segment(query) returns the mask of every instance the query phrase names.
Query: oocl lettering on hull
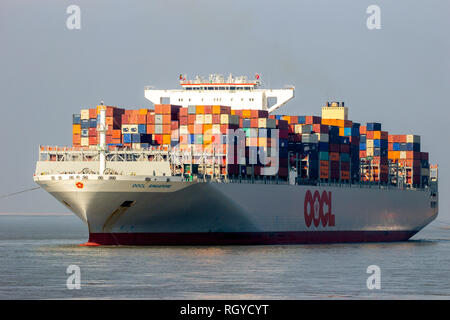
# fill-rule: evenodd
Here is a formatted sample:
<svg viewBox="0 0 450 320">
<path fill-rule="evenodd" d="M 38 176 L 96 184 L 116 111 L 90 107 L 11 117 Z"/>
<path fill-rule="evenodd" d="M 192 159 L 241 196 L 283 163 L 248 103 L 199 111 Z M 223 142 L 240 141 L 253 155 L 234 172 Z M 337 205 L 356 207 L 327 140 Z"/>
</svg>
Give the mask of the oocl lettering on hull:
<svg viewBox="0 0 450 320">
<path fill-rule="evenodd" d="M 327 226 L 331 227 L 335 226 L 335 217 L 332 213 L 332 198 L 331 191 L 329 192 L 324 191 L 321 193 L 317 190 L 312 193 L 311 190 L 307 190 L 305 195 L 304 204 L 304 211 L 305 225 L 309 228 L 313 223 L 315 227 L 319 227 L 321 224 L 323 228 Z"/>
</svg>

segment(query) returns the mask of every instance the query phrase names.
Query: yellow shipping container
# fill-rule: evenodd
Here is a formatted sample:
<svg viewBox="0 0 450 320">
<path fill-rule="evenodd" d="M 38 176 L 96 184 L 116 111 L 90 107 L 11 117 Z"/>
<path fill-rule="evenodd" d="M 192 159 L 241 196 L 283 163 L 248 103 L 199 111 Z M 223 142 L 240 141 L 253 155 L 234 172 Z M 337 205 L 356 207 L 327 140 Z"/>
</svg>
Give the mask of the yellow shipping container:
<svg viewBox="0 0 450 320">
<path fill-rule="evenodd" d="M 381 131 L 374 131 L 373 134 L 373 138 L 376 139 L 381 139 Z"/>
<path fill-rule="evenodd" d="M 79 124 L 74 124 L 73 127 L 73 134 L 81 134 L 81 125 Z"/>
<path fill-rule="evenodd" d="M 212 133 L 212 124 L 204 124 L 203 127 L 203 132 L 211 135 Z"/>
<path fill-rule="evenodd" d="M 230 116 L 231 115 L 225 114 L 221 114 L 220 117 L 220 123 L 223 124 L 229 124 Z"/>
<path fill-rule="evenodd" d="M 170 145 L 171 143 L 171 135 L 169 134 L 164 134 L 163 137 L 163 144 L 166 145 Z"/>
<path fill-rule="evenodd" d="M 147 115 L 148 111 L 148 109 L 139 109 L 139 114 L 143 115 Z"/>
<path fill-rule="evenodd" d="M 243 119 L 244 118 L 251 118 L 251 110 L 247 110 L 249 109 L 245 110 L 242 110 Z"/>
<path fill-rule="evenodd" d="M 212 113 L 215 114 L 220 114 L 221 109 L 220 106 L 221 105 L 213 105 L 212 108 Z"/>
<path fill-rule="evenodd" d="M 339 127 L 339 136 L 345 136 L 345 132 L 344 127 Z"/>
<path fill-rule="evenodd" d="M 212 135 L 210 134 L 204 134 L 203 137 L 203 143 L 204 145 L 208 145 L 212 143 Z"/>
</svg>

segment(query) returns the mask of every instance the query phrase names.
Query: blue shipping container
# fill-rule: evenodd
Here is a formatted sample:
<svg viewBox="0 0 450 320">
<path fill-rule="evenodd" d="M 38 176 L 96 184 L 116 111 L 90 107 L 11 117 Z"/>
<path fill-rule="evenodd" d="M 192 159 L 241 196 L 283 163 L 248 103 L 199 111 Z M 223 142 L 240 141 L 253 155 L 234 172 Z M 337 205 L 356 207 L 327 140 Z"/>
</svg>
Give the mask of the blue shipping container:
<svg viewBox="0 0 450 320">
<path fill-rule="evenodd" d="M 81 115 L 79 114 L 73 114 L 73 124 L 81 124 Z"/>
</svg>

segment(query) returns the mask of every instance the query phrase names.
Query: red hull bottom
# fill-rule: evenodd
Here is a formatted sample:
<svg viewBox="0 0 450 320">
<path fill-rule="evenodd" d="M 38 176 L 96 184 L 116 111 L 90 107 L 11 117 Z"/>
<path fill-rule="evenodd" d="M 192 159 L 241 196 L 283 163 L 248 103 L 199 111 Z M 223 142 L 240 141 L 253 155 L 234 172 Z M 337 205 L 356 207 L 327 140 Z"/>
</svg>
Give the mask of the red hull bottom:
<svg viewBox="0 0 450 320">
<path fill-rule="evenodd" d="M 298 244 L 337 243 L 362 242 L 383 242 L 406 241 L 418 231 L 322 231 L 302 232 L 298 232 L 244 232 L 190 233 L 90 233 L 89 237 L 89 241 L 101 245 L 265 245 Z"/>
</svg>

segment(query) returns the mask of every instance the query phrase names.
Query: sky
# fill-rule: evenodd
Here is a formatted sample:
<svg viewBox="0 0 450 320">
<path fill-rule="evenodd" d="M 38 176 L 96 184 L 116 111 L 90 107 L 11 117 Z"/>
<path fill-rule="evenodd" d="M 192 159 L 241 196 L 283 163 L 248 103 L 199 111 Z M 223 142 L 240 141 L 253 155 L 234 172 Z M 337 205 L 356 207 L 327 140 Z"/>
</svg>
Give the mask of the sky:
<svg viewBox="0 0 450 320">
<path fill-rule="evenodd" d="M 359 122 L 382 122 L 382 129 L 394 134 L 417 134 L 421 136 L 422 150 L 430 152 L 430 162 L 439 164 L 440 212 L 439 219 L 450 221 L 450 202 L 449 141 L 450 104 L 447 98 L 450 91 L 450 2 L 446 0 L 417 1 L 405 0 L 387 1 L 373 0 L 345 1 L 341 0 L 281 1 L 250 0 L 242 1 L 180 0 L 158 1 L 40 0 L 1 0 L 0 5 L 0 130 L 2 142 L 0 196 L 36 186 L 32 179 L 40 145 L 71 145 L 71 115 L 83 108 L 95 106 L 103 99 L 106 104 L 129 108 L 150 107 L 150 102 L 144 98 L 144 86 L 149 85 L 163 89 L 178 89 L 178 75 L 183 72 L 189 78 L 214 73 L 252 76 L 259 72 L 265 88 L 282 88 L 287 85 L 295 85 L 295 97 L 278 113 L 305 115 L 318 115 L 326 101 L 344 101 L 349 108 L 350 119 Z M 0 199 L 0 212 L 67 212 L 67 210 L 42 189 Z M 80 7 L 81 29 L 68 30 L 66 22 L 70 15 L 65 12 L 70 4 Z M 381 28 L 369 30 L 366 22 L 369 16 L 366 11 L 370 5 L 379 5 Z"/>
</svg>

